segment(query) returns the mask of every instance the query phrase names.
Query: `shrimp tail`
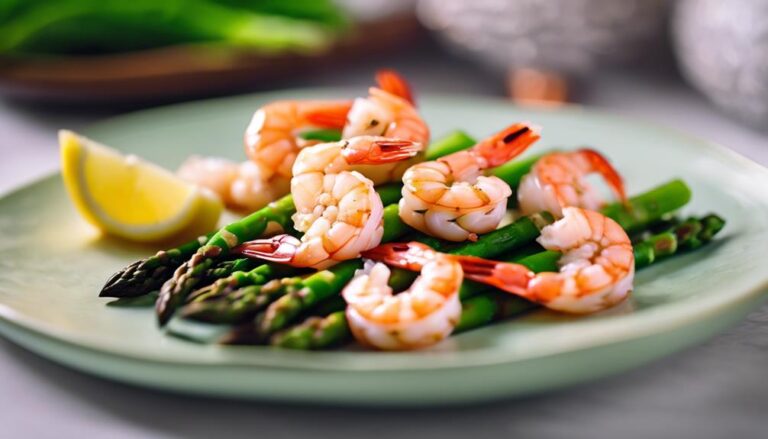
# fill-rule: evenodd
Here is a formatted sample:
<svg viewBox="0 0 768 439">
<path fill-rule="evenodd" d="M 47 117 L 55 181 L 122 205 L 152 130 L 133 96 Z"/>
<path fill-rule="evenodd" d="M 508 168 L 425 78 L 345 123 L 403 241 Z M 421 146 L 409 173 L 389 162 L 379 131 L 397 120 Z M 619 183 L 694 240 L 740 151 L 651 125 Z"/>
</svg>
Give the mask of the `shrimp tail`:
<svg viewBox="0 0 768 439">
<path fill-rule="evenodd" d="M 390 69 L 382 69 L 377 71 L 375 76 L 376 82 L 381 89 L 401 98 L 404 99 L 413 105 L 415 105 L 414 97 L 410 86 L 403 76 L 394 70 Z"/>
<path fill-rule="evenodd" d="M 524 297 L 528 296 L 528 285 L 534 277 L 534 273 L 524 266 L 519 264 L 494 261 L 472 256 L 458 255 L 443 255 L 457 261 L 461 266 L 467 279 L 494 286 L 502 290 Z M 396 267 L 413 271 L 419 271 L 429 262 L 435 259 L 440 254 L 427 245 L 413 241 L 406 243 L 391 243 L 379 245 L 375 248 L 362 253 L 363 257 L 387 264 Z"/>
<path fill-rule="evenodd" d="M 412 141 L 396 139 L 380 138 L 377 140 L 373 140 L 370 148 L 352 148 L 348 142 L 342 149 L 341 153 L 345 160 L 350 164 L 381 164 L 397 162 L 411 158 L 418 154 L 422 148 L 420 144 Z M 364 138 L 358 138 L 350 141 L 365 141 Z"/>
<path fill-rule="evenodd" d="M 577 151 L 589 164 L 592 169 L 604 178 L 616 196 L 627 206 L 628 201 L 622 177 L 604 155 L 593 149 L 585 148 Z"/>
<path fill-rule="evenodd" d="M 435 258 L 437 254 L 432 248 L 424 244 L 415 241 L 407 243 L 393 243 L 383 244 L 362 253 L 362 257 L 376 261 L 383 262 L 389 265 L 413 271 L 420 271 L 427 263 Z"/>
<path fill-rule="evenodd" d="M 512 125 L 492 136 L 478 143 L 473 149 L 488 161 L 488 167 L 494 167 L 502 165 L 523 152 L 531 145 L 540 138 L 539 128 L 526 123 L 518 123 Z"/>
<path fill-rule="evenodd" d="M 345 101 L 326 105 L 321 108 L 310 110 L 305 114 L 305 119 L 314 125 L 324 128 L 333 128 L 342 129 L 346 123 L 348 114 L 352 106 L 352 101 Z"/>
<path fill-rule="evenodd" d="M 292 261 L 297 252 L 301 242 L 299 239 L 290 235 L 278 235 L 271 238 L 253 240 L 242 244 L 232 249 L 232 253 L 274 262 L 285 263 Z"/>
<path fill-rule="evenodd" d="M 520 264 L 494 261 L 471 256 L 454 256 L 460 264 L 467 279 L 490 285 L 502 290 L 508 292 L 524 297 L 528 297 L 529 284 L 534 278 L 535 274 L 526 267 Z"/>
</svg>

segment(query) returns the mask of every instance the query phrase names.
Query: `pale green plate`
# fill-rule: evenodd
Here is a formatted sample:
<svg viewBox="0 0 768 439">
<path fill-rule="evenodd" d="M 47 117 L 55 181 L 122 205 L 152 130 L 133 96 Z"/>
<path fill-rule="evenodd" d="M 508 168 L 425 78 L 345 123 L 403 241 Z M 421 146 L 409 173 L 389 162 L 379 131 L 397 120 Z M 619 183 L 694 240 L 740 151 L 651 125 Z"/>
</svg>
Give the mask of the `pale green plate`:
<svg viewBox="0 0 768 439">
<path fill-rule="evenodd" d="M 448 404 L 543 391 L 635 367 L 698 342 L 736 322 L 760 301 L 768 282 L 768 170 L 725 149 L 666 130 L 575 107 L 551 111 L 522 110 L 498 100 L 432 95 L 421 100 L 424 114 L 436 135 L 461 127 L 480 137 L 517 120 L 530 120 L 544 127 L 544 136 L 538 147 L 594 145 L 606 153 L 625 174 L 631 194 L 678 176 L 683 178 L 693 187 L 694 199 L 686 211 L 703 214 L 714 210 L 729 221 L 719 240 L 702 250 L 666 261 L 638 273 L 633 299 L 608 313 L 584 318 L 566 318 L 543 311 L 455 337 L 428 351 L 407 353 L 350 352 L 300 352 L 258 347 L 225 347 L 185 342 L 159 332 L 150 309 L 106 307 L 107 300 L 96 297 L 101 285 L 112 272 L 155 249 L 129 246 L 99 237 L 73 210 L 57 175 L 24 188 L 0 200 L 0 329 L 6 337 L 44 356 L 89 373 L 146 386 L 200 394 L 320 402 L 380 404 Z M 349 95 L 348 91 L 297 90 L 201 102 L 136 113 L 103 123 L 86 132 L 95 139 L 174 168 L 191 152 L 242 158 L 241 134 L 252 113 L 261 104 L 272 99 Z"/>
</svg>

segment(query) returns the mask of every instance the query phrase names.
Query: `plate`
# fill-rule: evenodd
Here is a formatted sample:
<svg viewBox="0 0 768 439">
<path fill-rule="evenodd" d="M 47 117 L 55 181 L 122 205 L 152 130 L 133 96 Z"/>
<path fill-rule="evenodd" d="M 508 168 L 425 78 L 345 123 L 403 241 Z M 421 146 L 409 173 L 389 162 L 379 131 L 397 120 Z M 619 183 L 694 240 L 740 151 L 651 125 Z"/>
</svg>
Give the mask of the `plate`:
<svg viewBox="0 0 768 439">
<path fill-rule="evenodd" d="M 555 147 L 589 145 L 602 149 L 625 174 L 630 193 L 637 193 L 678 176 L 690 183 L 695 197 L 685 211 L 702 214 L 714 210 L 729 220 L 718 241 L 700 250 L 665 261 L 638 273 L 633 299 L 607 313 L 574 319 L 541 311 L 451 338 L 430 350 L 404 353 L 354 351 L 302 352 L 260 347 L 228 347 L 194 344 L 158 332 L 151 309 L 110 307 L 96 295 L 108 275 L 125 265 L 156 250 L 101 238 L 79 218 L 68 200 L 58 174 L 13 192 L 0 200 L 0 249 L 0 332 L 13 341 L 52 360 L 95 375 L 144 386 L 206 395 L 328 403 L 411 405 L 463 403 L 544 391 L 623 371 L 700 342 L 739 320 L 762 299 L 768 285 L 768 170 L 724 148 L 657 127 L 577 107 L 548 110 L 519 109 L 501 100 L 455 96 L 423 96 L 419 103 L 436 136 L 461 127 L 480 137 L 513 121 L 528 120 L 545 127 L 539 150 Z M 351 89 L 287 91 L 197 102 L 134 113 L 99 124 L 85 133 L 93 138 L 172 168 L 193 152 L 242 158 L 241 134 L 255 108 L 273 99 L 353 96 Z"/>
</svg>

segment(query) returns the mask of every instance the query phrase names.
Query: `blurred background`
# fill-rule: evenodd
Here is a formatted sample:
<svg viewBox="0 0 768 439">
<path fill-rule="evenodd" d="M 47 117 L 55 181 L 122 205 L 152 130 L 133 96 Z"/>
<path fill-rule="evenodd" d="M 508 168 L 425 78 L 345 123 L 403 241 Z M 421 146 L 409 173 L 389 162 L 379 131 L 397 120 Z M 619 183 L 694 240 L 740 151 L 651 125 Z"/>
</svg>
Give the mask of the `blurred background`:
<svg viewBox="0 0 768 439">
<path fill-rule="evenodd" d="M 565 102 L 583 104 L 662 123 L 726 145 L 764 164 L 768 158 L 768 81 L 768 1 L 752 0 L 353 0 L 0 0 L 0 109 L 1 149 L 24 153 L 8 172 L 0 172 L 0 189 L 56 169 L 54 131 L 63 125 L 77 129 L 111 115 L 158 105 L 222 95 L 295 87 L 368 85 L 374 69 L 385 66 L 399 69 L 413 84 L 417 93 L 453 93 L 495 95 L 522 105 L 556 106 Z"/>
</svg>

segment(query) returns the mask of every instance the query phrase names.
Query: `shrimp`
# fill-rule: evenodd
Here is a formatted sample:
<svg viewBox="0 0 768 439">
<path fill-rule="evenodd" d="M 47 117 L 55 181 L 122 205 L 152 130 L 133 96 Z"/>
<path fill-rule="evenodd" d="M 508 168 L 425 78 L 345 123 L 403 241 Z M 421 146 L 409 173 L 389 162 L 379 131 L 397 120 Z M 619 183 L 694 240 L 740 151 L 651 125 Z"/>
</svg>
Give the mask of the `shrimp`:
<svg viewBox="0 0 768 439">
<path fill-rule="evenodd" d="M 245 255 L 301 267 L 325 268 L 341 261 L 358 257 L 360 252 L 375 247 L 381 241 L 383 230 L 383 206 L 371 180 L 356 171 L 351 171 L 350 166 L 357 164 L 383 164 L 410 158 L 417 153 L 417 146 L 411 142 L 371 136 L 361 136 L 352 139 L 315 145 L 302 150 L 294 164 L 291 191 L 297 211 L 293 217 L 294 227 L 304 234 L 301 239 L 288 235 L 280 235 L 267 239 L 260 239 L 246 243 L 236 250 Z"/>
<path fill-rule="evenodd" d="M 592 149 L 581 149 L 573 152 L 556 152 L 548 154 L 539 159 L 530 172 L 524 176 L 518 189 L 518 198 L 520 210 L 526 215 L 541 211 L 548 211 L 557 217 L 561 216 L 563 206 L 573 206 L 597 211 L 603 204 L 600 196 L 584 177 L 592 173 L 599 173 L 607 182 L 614 193 L 625 204 L 627 199 L 621 176 L 602 154 Z"/>
<path fill-rule="evenodd" d="M 244 139 L 247 156 L 263 171 L 263 178 L 268 180 L 275 176 L 290 179 L 292 166 L 300 149 L 308 144 L 297 135 L 302 131 L 313 127 L 320 128 L 343 128 L 352 103 L 348 101 L 298 101 L 286 100 L 269 103 L 255 112 L 245 132 Z"/>
<path fill-rule="evenodd" d="M 239 164 L 233 161 L 221 158 L 192 155 L 185 160 L 177 171 L 177 175 L 184 180 L 209 190 L 216 194 L 226 206 L 231 206 L 233 202 L 230 192 L 230 188 L 232 184 L 239 176 Z"/>
<path fill-rule="evenodd" d="M 260 169 L 252 162 L 237 163 L 223 158 L 190 156 L 180 167 L 177 173 L 181 178 L 213 192 L 229 207 L 237 210 L 248 211 L 255 211 L 289 191 L 289 180 L 276 179 L 268 183 L 262 177 Z"/>
<path fill-rule="evenodd" d="M 457 152 L 434 161 L 418 163 L 408 169 L 403 178 L 402 198 L 399 205 L 400 218 L 407 224 L 430 235 L 453 241 L 476 240 L 478 235 L 494 230 L 502 219 L 506 210 L 506 202 L 512 191 L 507 183 L 495 176 L 482 176 L 483 171 L 502 164 L 521 153 L 539 138 L 538 129 L 523 123 L 515 124 L 484 140 L 468 150 Z"/>
<path fill-rule="evenodd" d="M 424 264 L 419 276 L 408 290 L 395 295 L 387 283 L 390 271 L 385 264 L 367 262 L 365 269 L 356 276 L 341 292 L 347 304 L 346 314 L 350 329 L 356 340 L 362 344 L 384 350 L 405 350 L 421 348 L 437 343 L 449 335 L 453 331 L 461 316 L 461 305 L 458 294 L 463 278 L 461 266 L 454 260 L 447 257 L 438 256 Z"/>
<path fill-rule="evenodd" d="M 380 70 L 375 78 L 380 88 L 370 87 L 368 97 L 355 99 L 347 116 L 347 121 L 342 132 L 342 138 L 350 138 L 363 135 L 381 136 L 394 139 L 411 141 L 418 145 L 420 153 L 428 144 L 430 137 L 429 127 L 414 107 L 410 86 L 399 74 L 390 70 Z M 362 165 L 353 168 L 368 177 L 376 184 L 400 180 L 406 169 L 422 159 L 416 156 L 412 159 L 389 164 L 372 166 Z"/>
<path fill-rule="evenodd" d="M 623 301 L 631 293 L 634 276 L 634 256 L 631 242 L 625 231 L 614 221 L 597 212 L 574 207 L 567 207 L 562 210 L 563 218 L 542 229 L 541 235 L 537 240 L 545 249 L 559 251 L 562 255 L 559 261 L 560 271 L 535 274 L 521 264 L 492 261 L 470 256 L 449 256 L 460 263 L 466 278 L 491 285 L 560 312 L 579 314 L 597 312 L 611 307 Z M 413 242 L 404 244 L 386 244 L 363 253 L 364 257 L 414 271 L 419 269 L 440 254 L 424 244 Z"/>
</svg>

